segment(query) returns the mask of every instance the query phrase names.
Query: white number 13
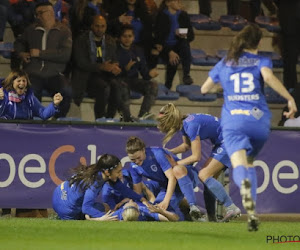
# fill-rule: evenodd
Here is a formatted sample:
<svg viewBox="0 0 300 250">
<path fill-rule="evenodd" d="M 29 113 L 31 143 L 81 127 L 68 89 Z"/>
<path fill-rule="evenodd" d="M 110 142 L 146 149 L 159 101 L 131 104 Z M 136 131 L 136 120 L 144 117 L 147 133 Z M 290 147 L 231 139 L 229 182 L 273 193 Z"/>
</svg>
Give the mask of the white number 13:
<svg viewBox="0 0 300 250">
<path fill-rule="evenodd" d="M 234 92 L 236 93 L 240 93 L 240 92 L 244 93 L 248 93 L 254 90 L 255 86 L 253 80 L 254 78 L 252 73 L 247 73 L 243 72 L 245 73 L 237 73 L 230 76 L 230 80 L 233 80 L 234 82 Z"/>
</svg>

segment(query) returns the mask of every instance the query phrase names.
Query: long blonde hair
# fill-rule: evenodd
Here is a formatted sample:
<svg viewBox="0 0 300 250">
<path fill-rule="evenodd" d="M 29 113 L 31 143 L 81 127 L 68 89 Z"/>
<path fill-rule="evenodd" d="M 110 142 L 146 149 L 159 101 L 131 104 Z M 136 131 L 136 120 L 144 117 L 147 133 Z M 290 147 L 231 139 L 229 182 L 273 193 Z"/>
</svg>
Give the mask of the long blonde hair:
<svg viewBox="0 0 300 250">
<path fill-rule="evenodd" d="M 168 104 L 161 108 L 159 116 L 157 119 L 158 123 L 158 129 L 162 132 L 166 134 L 163 140 L 163 144 L 164 146 L 169 142 L 176 132 L 178 132 L 182 127 L 182 117 L 181 113 L 176 107 L 173 103 L 168 103 Z"/>
</svg>

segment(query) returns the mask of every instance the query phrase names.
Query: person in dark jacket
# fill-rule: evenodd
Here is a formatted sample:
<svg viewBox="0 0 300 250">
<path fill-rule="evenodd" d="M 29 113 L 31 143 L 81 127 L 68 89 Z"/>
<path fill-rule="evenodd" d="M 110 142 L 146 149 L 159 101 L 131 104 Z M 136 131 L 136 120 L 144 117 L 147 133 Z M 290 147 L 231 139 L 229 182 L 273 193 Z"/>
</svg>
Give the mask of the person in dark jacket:
<svg viewBox="0 0 300 250">
<path fill-rule="evenodd" d="M 95 98 L 95 103 L 94 107 L 95 119 L 106 117 L 114 117 L 108 106 L 108 102 L 113 103 L 122 114 L 125 122 L 127 122 L 131 120 L 129 108 L 128 91 L 127 87 L 120 80 L 118 76 L 122 71 L 118 65 L 116 54 L 116 44 L 114 39 L 110 36 L 106 34 L 107 23 L 103 16 L 98 15 L 93 18 L 93 22 L 91 26 L 91 30 L 82 34 L 74 41 L 73 54 L 73 68 L 72 79 L 73 99 L 75 104 L 80 106 L 86 91 L 89 97 Z"/>
<path fill-rule="evenodd" d="M 53 98 L 53 102 L 48 105 L 47 107 L 43 107 L 35 96 L 30 88 L 30 82 L 27 74 L 21 70 L 16 71 L 12 71 L 3 82 L 3 87 L 0 88 L 0 119 L 5 119 L 9 120 L 14 119 L 19 119 L 26 120 L 33 119 L 33 117 L 38 117 L 44 120 L 46 120 L 51 117 L 58 112 L 58 107 L 63 98 L 60 93 L 56 93 Z"/>
<path fill-rule="evenodd" d="M 36 5 L 35 10 L 36 18 L 37 22 L 27 27 L 22 35 L 18 37 L 14 44 L 14 48 L 16 52 L 21 59 L 23 68 L 29 76 L 35 96 L 41 101 L 43 90 L 45 90 L 52 95 L 60 91 L 64 97 L 59 113 L 54 116 L 59 117 L 65 117 L 69 111 L 71 99 L 71 94 L 67 86 L 65 78 L 62 73 L 65 69 L 66 65 L 70 58 L 72 49 L 72 39 L 70 30 L 67 26 L 55 20 L 55 14 L 52 4 L 48 2 L 41 2 Z"/>
<path fill-rule="evenodd" d="M 180 0 L 163 0 L 161 3 L 154 28 L 154 37 L 155 49 L 152 50 L 152 54 L 159 54 L 167 64 L 165 86 L 170 89 L 172 86 L 173 79 L 176 73 L 178 65 L 181 61 L 183 69 L 183 83 L 189 85 L 193 83 L 193 81 L 190 75 L 191 56 L 190 47 L 190 43 L 194 38 L 194 33 L 187 12 L 181 10 Z"/>
<path fill-rule="evenodd" d="M 129 89 L 144 95 L 143 103 L 142 104 L 138 116 L 141 119 L 148 119 L 154 115 L 150 113 L 151 106 L 154 104 L 157 94 L 157 89 L 158 91 L 157 83 L 151 79 L 159 75 L 155 69 L 149 70 L 147 64 L 143 51 L 143 50 L 134 44 L 133 43 L 135 37 L 134 32 L 134 28 L 130 25 L 124 25 L 121 30 L 120 43 L 117 48 L 117 54 L 119 65 L 122 70 L 121 76 L 123 81 L 128 85 Z M 142 79 L 139 78 L 139 73 L 142 77 Z"/>
</svg>

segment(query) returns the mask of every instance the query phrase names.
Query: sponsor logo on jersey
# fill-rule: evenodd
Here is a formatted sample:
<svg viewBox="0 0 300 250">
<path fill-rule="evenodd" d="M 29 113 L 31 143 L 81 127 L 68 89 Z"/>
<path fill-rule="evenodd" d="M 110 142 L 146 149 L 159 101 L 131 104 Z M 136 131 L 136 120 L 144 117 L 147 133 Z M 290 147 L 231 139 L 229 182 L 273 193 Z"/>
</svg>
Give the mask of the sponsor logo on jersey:
<svg viewBox="0 0 300 250">
<path fill-rule="evenodd" d="M 235 109 L 230 111 L 231 115 L 245 115 L 250 116 L 250 110 Z"/>
</svg>

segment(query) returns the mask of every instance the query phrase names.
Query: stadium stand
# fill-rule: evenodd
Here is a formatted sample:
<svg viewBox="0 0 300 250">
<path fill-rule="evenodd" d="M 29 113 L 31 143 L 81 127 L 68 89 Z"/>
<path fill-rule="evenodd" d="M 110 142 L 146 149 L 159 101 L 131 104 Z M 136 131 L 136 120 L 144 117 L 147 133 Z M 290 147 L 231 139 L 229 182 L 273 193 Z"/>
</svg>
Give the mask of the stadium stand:
<svg viewBox="0 0 300 250">
<path fill-rule="evenodd" d="M 278 33 L 280 31 L 280 27 L 278 23 L 279 22 L 274 22 L 274 18 L 273 18 L 266 16 L 257 16 L 255 19 L 255 23 L 257 23 L 261 28 L 265 28 L 266 29 L 270 32 L 274 32 Z"/>
</svg>

